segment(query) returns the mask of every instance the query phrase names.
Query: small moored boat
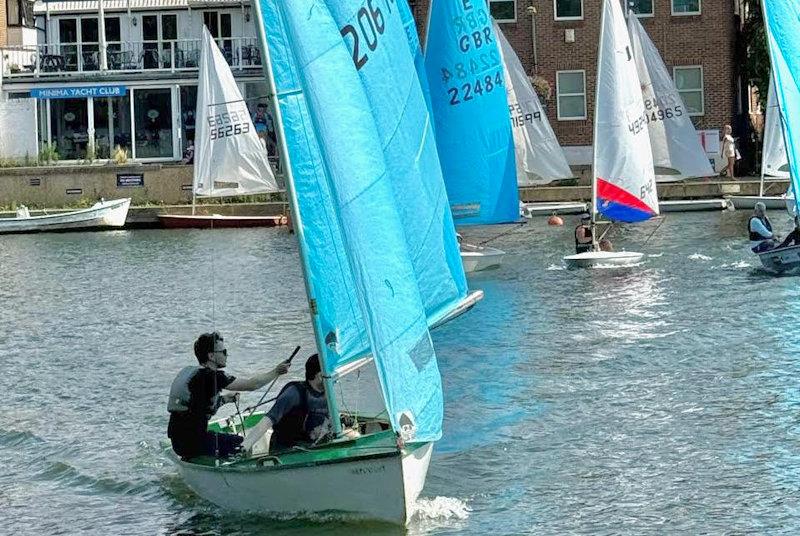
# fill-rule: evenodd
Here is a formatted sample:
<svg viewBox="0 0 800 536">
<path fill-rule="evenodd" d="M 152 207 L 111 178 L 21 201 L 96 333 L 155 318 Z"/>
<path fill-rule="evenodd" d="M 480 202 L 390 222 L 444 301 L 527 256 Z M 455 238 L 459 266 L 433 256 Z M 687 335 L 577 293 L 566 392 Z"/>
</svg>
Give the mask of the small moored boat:
<svg viewBox="0 0 800 536">
<path fill-rule="evenodd" d="M 186 214 L 188 215 L 170 214 L 160 214 L 158 217 L 163 227 L 168 228 L 233 228 L 256 227 L 269 227 L 273 226 L 286 225 L 288 220 L 287 216 L 283 215 L 279 216 L 229 216 L 216 214 L 210 215 Z"/>
<path fill-rule="evenodd" d="M 101 230 L 124 227 L 126 220 L 131 198 L 124 198 L 109 201 L 101 200 L 89 208 L 67 212 L 30 216 L 27 209 L 17 212 L 22 214 L 12 218 L 0 218 L 0 233 L 64 232 L 73 231 Z"/>
<path fill-rule="evenodd" d="M 640 263 L 644 255 L 643 253 L 622 251 L 618 252 L 598 251 L 592 251 L 568 256 L 563 259 L 569 268 L 613 267 L 630 266 Z"/>
<path fill-rule="evenodd" d="M 464 243 L 460 243 L 460 253 L 465 273 L 470 273 L 489 269 L 499 267 L 506 252 L 495 248 Z"/>
</svg>

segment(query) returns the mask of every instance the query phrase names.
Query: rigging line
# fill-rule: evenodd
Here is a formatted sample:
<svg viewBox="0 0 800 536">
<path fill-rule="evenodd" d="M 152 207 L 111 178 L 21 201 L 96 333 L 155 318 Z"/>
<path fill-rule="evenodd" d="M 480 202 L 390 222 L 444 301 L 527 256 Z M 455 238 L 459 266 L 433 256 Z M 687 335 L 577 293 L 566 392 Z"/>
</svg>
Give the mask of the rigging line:
<svg viewBox="0 0 800 536">
<path fill-rule="evenodd" d="M 666 220 L 666 215 L 662 217 L 660 222 L 656 228 L 650 234 L 642 245 L 642 249 L 643 248 L 648 244 L 650 240 L 663 224 Z"/>
<path fill-rule="evenodd" d="M 510 234 L 515 232 L 520 229 L 524 226 L 529 222 L 527 220 L 514 224 L 515 225 L 512 229 L 503 232 L 495 236 L 478 243 L 477 246 L 482 246 L 487 244 L 499 238 Z"/>
</svg>

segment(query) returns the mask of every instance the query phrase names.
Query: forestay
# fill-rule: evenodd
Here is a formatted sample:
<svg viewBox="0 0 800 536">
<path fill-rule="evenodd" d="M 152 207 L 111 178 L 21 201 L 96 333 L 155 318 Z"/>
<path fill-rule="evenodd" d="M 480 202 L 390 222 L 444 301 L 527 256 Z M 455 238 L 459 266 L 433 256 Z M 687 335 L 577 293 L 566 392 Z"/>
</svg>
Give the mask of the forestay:
<svg viewBox="0 0 800 536">
<path fill-rule="evenodd" d="M 628 20 L 628 28 L 640 82 L 653 159 L 658 181 L 677 181 L 694 177 L 705 177 L 714 175 L 709 159 L 700 143 L 697 133 L 691 121 L 686 107 L 657 49 L 642 26 L 635 14 L 629 13 Z"/>
<path fill-rule="evenodd" d="M 572 173 L 545 112 L 517 55 L 505 37 L 497 23 L 493 21 L 493 28 L 500 44 L 500 51 L 505 70 L 505 86 L 515 148 L 517 181 L 520 186 L 536 185 L 573 177 Z"/>
<path fill-rule="evenodd" d="M 773 77 L 770 74 L 770 78 L 764 128 L 761 175 L 784 178 L 789 178 L 789 171 L 786 147 L 783 136 L 780 113 L 775 92 Z"/>
<path fill-rule="evenodd" d="M 767 38 L 772 68 L 772 72 L 780 117 L 782 124 L 791 181 L 791 189 L 795 192 L 800 192 L 800 44 L 798 37 L 800 33 L 800 0 L 764 0 L 763 5 Z M 795 199 L 796 213 L 800 214 L 800 194 Z"/>
<path fill-rule="evenodd" d="M 595 193 L 593 197 L 594 209 L 612 220 L 631 222 L 644 220 L 658 214 L 658 205 L 652 157 L 642 94 L 623 14 L 619 3 L 615 0 L 603 0 L 594 129 L 594 151 L 593 164 Z"/>
<path fill-rule="evenodd" d="M 308 274 L 319 325 L 324 333 L 323 372 L 330 375 L 357 354 L 358 343 L 366 339 L 375 361 L 392 426 L 408 439 L 415 429 L 415 440 L 436 440 L 441 434 L 442 405 L 441 382 L 428 330 L 425 307 L 398 205 L 406 201 L 396 197 L 391 172 L 384 155 L 386 134 L 379 131 L 379 117 L 390 112 L 374 109 L 369 93 L 376 88 L 365 82 L 358 66 L 361 55 L 346 44 L 348 29 L 335 20 L 333 12 L 345 7 L 312 0 L 264 0 L 263 15 L 291 164 L 293 186 L 300 206 Z M 358 39 L 374 39 L 366 60 L 384 66 L 380 57 L 388 47 L 399 43 L 406 56 L 394 58 L 413 68 L 413 60 L 397 12 L 389 13 L 387 4 L 380 3 L 381 12 L 376 14 L 377 3 L 364 1 L 355 13 L 364 23 L 357 28 Z M 447 244 L 440 240 L 440 247 L 429 250 L 430 262 L 447 265 Z M 387 107 L 412 97 L 385 84 Z M 418 81 L 413 98 L 425 103 Z M 377 33 L 364 36 L 361 27 L 374 27 Z M 389 33 L 389 24 L 398 27 Z M 438 221 L 441 234 L 445 225 Z"/>
<path fill-rule="evenodd" d="M 496 39 L 485 2 L 456 0 L 431 0 L 425 52 L 425 63 L 430 89 L 437 144 L 449 200 L 453 214 L 459 224 L 489 224 L 517 221 L 519 214 L 513 139 L 509 122 L 503 68 Z"/>
<path fill-rule="evenodd" d="M 193 187 L 195 195 L 211 197 L 232 196 L 274 192 L 279 189 L 275 177 L 269 164 L 267 152 L 257 135 L 245 101 L 242 97 L 228 65 L 208 30 L 204 26 L 199 72 L 196 115 L 196 142 L 194 164 L 194 182 Z"/>
</svg>

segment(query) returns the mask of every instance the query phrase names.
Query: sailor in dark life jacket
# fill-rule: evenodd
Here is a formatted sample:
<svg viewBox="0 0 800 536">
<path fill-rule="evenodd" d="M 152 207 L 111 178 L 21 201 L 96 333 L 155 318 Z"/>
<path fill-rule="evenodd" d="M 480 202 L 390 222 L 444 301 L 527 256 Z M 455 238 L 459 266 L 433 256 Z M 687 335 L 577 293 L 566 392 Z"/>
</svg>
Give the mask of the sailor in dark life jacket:
<svg viewBox="0 0 800 536">
<path fill-rule="evenodd" d="M 785 238 L 783 242 L 776 246 L 775 250 L 776 249 L 798 245 L 800 245 L 800 216 L 795 216 L 794 219 L 795 228 L 791 231 L 789 235 Z"/>
<path fill-rule="evenodd" d="M 312 354 L 305 363 L 305 381 L 296 381 L 287 383 L 277 396 L 274 404 L 263 419 L 253 428 L 249 430 L 242 448 L 248 452 L 254 453 L 275 452 L 286 451 L 298 445 L 308 445 L 318 441 L 330 432 L 330 421 L 319 357 L 318 354 Z M 263 439 L 270 428 L 273 432 L 268 447 Z M 351 438 L 357 435 L 353 431 L 348 431 L 344 434 Z"/>
<path fill-rule="evenodd" d="M 575 229 L 574 233 L 576 254 L 592 251 L 593 249 L 593 232 L 590 221 L 592 217 L 587 213 L 581 214 L 581 222 Z"/>
<path fill-rule="evenodd" d="M 771 223 L 766 215 L 766 205 L 762 202 L 756 202 L 753 215 L 748 222 L 748 230 L 751 250 L 755 253 L 763 252 L 774 248 L 776 244 L 776 240 Z"/>
<path fill-rule="evenodd" d="M 168 434 L 174 451 L 184 459 L 205 455 L 219 457 L 230 456 L 240 449 L 243 438 L 237 435 L 212 432 L 207 430 L 210 419 L 223 404 L 238 400 L 238 393 L 220 394 L 223 389 L 230 391 L 255 391 L 289 370 L 289 364 L 283 361 L 273 369 L 248 378 L 237 378 L 222 371 L 227 361 L 227 350 L 222 336 L 216 332 L 201 334 L 194 344 L 194 352 L 200 366 L 187 366 L 178 373 L 171 386 L 168 407 L 170 415 Z"/>
</svg>

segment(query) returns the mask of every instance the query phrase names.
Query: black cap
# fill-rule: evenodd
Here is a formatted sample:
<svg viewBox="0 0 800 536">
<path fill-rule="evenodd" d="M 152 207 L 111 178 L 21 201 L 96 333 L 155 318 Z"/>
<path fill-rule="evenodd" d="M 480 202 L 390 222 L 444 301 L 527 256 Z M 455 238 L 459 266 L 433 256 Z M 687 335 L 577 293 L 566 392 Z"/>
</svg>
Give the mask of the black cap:
<svg viewBox="0 0 800 536">
<path fill-rule="evenodd" d="M 305 377 L 307 381 L 311 380 L 315 377 L 317 373 L 321 371 L 321 368 L 318 354 L 315 353 L 308 358 L 305 364 Z"/>
</svg>

